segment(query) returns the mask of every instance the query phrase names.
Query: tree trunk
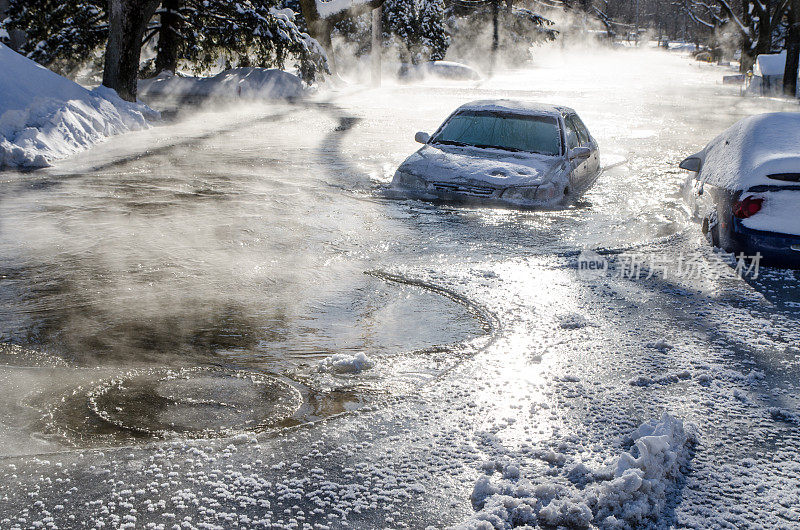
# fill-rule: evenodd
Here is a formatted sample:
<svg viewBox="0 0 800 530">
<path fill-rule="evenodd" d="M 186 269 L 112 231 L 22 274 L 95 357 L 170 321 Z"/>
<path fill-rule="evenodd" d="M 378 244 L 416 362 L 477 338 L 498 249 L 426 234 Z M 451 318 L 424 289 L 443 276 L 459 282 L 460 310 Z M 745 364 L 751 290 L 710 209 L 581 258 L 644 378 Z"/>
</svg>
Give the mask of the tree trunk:
<svg viewBox="0 0 800 530">
<path fill-rule="evenodd" d="M 330 71 L 335 75 L 335 60 L 332 46 L 331 35 L 331 26 L 327 20 L 321 18 L 317 9 L 315 0 L 299 0 L 301 11 L 309 31 L 310 36 L 317 40 L 326 52 Z"/>
<path fill-rule="evenodd" d="M 146 26 L 159 4 L 159 0 L 108 0 L 109 20 L 109 36 L 106 49 L 103 79 L 103 85 L 116 90 L 121 98 L 128 101 L 135 101 L 137 93 L 137 84 L 140 60 L 141 44 Z"/>
<path fill-rule="evenodd" d="M 382 54 L 382 7 L 378 7 L 372 10 L 371 17 L 371 49 L 370 53 L 371 57 L 371 69 L 372 85 L 378 88 L 381 84 L 382 66 L 381 56 Z"/>
<path fill-rule="evenodd" d="M 492 27 L 493 27 L 491 51 L 491 59 L 490 74 L 493 73 L 496 64 L 499 45 L 499 27 L 498 14 L 499 9 L 498 2 L 501 0 L 492 0 Z"/>
<path fill-rule="evenodd" d="M 783 82 L 783 90 L 785 95 L 795 98 L 797 94 L 798 61 L 800 61 L 800 0 L 792 0 L 791 9 L 789 13 L 789 19 L 790 25 L 786 40 L 786 48 L 787 52 Z"/>
<path fill-rule="evenodd" d="M 181 0 L 163 0 L 162 5 L 163 12 L 159 15 L 160 21 L 160 27 L 158 37 L 158 44 L 156 62 L 155 60 L 156 73 L 168 70 L 174 73 L 177 69 L 178 61 L 178 52 L 180 43 L 179 28 L 181 20 L 178 14 L 181 4 Z"/>
</svg>

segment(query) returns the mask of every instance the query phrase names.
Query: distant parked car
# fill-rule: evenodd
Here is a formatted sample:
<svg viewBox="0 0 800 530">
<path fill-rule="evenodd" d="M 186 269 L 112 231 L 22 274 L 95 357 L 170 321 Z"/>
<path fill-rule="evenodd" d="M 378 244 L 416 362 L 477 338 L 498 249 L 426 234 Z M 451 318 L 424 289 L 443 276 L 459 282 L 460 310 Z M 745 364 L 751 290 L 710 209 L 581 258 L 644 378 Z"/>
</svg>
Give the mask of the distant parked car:
<svg viewBox="0 0 800 530">
<path fill-rule="evenodd" d="M 800 144 L 800 113 L 773 113 L 759 115 L 743 119 L 711 141 L 702 151 L 683 160 L 679 167 L 690 171 L 682 191 L 691 213 L 702 225 L 702 229 L 713 245 L 727 251 L 752 256 L 760 252 L 765 263 L 793 266 L 800 266 Z"/>
<path fill-rule="evenodd" d="M 431 61 L 418 64 L 407 64 L 401 65 L 400 74 L 401 79 L 408 80 L 417 80 L 432 77 L 449 80 L 471 80 L 475 81 L 483 79 L 481 74 L 476 70 L 470 66 L 452 61 Z"/>
<path fill-rule="evenodd" d="M 600 172 L 598 145 L 573 109 L 564 107 L 512 100 L 486 100 L 469 103 L 458 108 L 432 136 L 422 132 L 417 133 L 415 140 L 425 145 L 402 163 L 394 175 L 392 186 L 408 195 L 424 199 L 526 207 L 559 207 L 575 201 L 594 184 Z"/>
</svg>

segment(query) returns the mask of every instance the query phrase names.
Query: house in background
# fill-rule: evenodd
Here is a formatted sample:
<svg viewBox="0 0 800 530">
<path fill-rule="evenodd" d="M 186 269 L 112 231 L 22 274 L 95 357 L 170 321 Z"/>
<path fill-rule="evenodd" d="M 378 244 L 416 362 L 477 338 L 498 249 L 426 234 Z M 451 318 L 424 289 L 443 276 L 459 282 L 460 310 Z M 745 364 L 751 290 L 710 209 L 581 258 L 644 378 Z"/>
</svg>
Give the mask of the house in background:
<svg viewBox="0 0 800 530">
<path fill-rule="evenodd" d="M 746 93 L 756 95 L 779 95 L 782 93 L 783 79 L 786 61 L 786 52 L 785 50 L 777 54 L 762 54 L 757 57 L 753 69 L 753 75 Z"/>
</svg>

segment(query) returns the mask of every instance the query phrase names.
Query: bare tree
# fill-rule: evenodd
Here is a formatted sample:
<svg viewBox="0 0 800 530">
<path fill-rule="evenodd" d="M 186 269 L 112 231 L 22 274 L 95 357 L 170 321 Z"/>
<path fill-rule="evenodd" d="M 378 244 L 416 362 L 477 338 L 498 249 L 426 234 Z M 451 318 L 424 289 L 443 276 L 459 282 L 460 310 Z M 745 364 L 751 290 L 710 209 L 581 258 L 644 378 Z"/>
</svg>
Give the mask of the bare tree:
<svg viewBox="0 0 800 530">
<path fill-rule="evenodd" d="M 789 0 L 743 0 L 742 8 L 739 13 L 732 7 L 728 0 L 714 0 L 732 25 L 738 30 L 741 38 L 741 50 L 740 71 L 746 72 L 752 69 L 756 57 L 761 54 L 770 53 L 773 43 L 773 35 L 777 26 L 784 17 Z"/>
</svg>

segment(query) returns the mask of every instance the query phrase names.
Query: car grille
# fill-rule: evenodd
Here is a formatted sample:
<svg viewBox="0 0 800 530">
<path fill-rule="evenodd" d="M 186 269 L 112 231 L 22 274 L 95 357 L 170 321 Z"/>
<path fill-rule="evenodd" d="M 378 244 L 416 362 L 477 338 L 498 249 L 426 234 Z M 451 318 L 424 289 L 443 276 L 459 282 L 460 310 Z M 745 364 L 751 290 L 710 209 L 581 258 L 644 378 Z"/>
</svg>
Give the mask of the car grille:
<svg viewBox="0 0 800 530">
<path fill-rule="evenodd" d="M 495 188 L 486 186 L 482 186 L 463 184 L 458 184 L 446 182 L 430 182 L 431 186 L 437 191 L 462 194 L 480 197 L 490 197 L 495 193 Z"/>
</svg>

